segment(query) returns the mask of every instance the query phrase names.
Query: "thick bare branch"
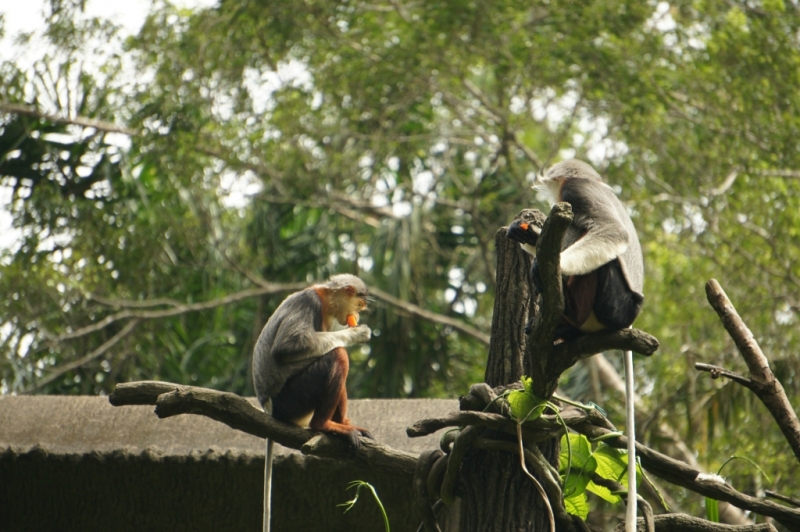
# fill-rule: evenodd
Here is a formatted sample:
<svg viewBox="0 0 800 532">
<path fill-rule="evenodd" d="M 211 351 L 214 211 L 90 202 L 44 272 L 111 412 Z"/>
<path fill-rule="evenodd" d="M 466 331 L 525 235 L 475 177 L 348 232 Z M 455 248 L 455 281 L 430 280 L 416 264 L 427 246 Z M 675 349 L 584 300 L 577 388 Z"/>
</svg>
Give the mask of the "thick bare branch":
<svg viewBox="0 0 800 532">
<path fill-rule="evenodd" d="M 536 315 L 526 349 L 525 357 L 529 359 L 528 367 L 532 367 L 534 391 L 540 397 L 549 398 L 558 386 L 558 374 L 554 379 L 548 368 L 549 361 L 552 360 L 553 342 L 554 334 L 565 308 L 560 269 L 560 256 L 563 238 L 573 218 L 571 206 L 567 203 L 558 203 L 552 207 L 543 227 L 537 243 L 537 259 L 543 283 L 543 288 L 541 309 Z"/>
<path fill-rule="evenodd" d="M 636 452 L 643 468 L 654 475 L 676 485 L 687 489 L 704 496 L 729 503 L 737 507 L 765 516 L 772 517 L 791 530 L 800 529 L 800 509 L 789 508 L 766 500 L 750 496 L 739 492 L 731 486 L 719 481 L 718 477 L 705 474 L 685 464 L 636 442 Z M 587 423 L 572 426 L 576 431 L 590 438 L 596 438 L 608 435 L 612 431 Z M 616 448 L 627 449 L 627 437 L 617 436 L 603 441 Z"/>
<path fill-rule="evenodd" d="M 553 347 L 551 362 L 548 368 L 552 375 L 559 375 L 580 360 L 605 351 L 613 350 L 632 351 L 647 356 L 651 355 L 659 348 L 659 343 L 656 338 L 638 329 L 629 328 L 617 331 L 603 331 L 582 336 L 568 342 L 563 342 Z"/>
<path fill-rule="evenodd" d="M 301 450 L 304 454 L 339 459 L 350 459 L 384 473 L 412 478 L 416 464 L 416 455 L 396 450 L 371 440 L 361 438 L 361 444 L 354 454 L 352 448 L 345 440 L 277 421 L 238 395 L 204 388 L 149 381 L 118 384 L 109 398 L 110 403 L 115 406 L 150 404 L 156 405 L 155 413 L 160 419 L 182 414 L 204 415 L 238 430 L 263 438 L 269 438 L 286 447 Z"/>
<path fill-rule="evenodd" d="M 461 427 L 469 425 L 477 425 L 496 430 L 501 430 L 511 434 L 516 434 L 516 423 L 506 416 L 492 413 L 469 411 L 460 411 L 452 413 L 445 417 L 422 420 L 407 428 L 406 432 L 409 438 L 426 436 L 447 427 Z M 522 426 L 526 441 L 540 441 L 553 437 L 563 431 L 563 426 L 557 417 L 553 415 L 543 415 L 534 420 L 525 422 Z M 571 426 L 586 421 L 590 417 L 587 411 L 571 407 L 561 411 L 560 417 L 564 424 Z"/>
<path fill-rule="evenodd" d="M 719 316 L 744 359 L 749 369 L 751 384 L 748 388 L 752 390 L 767 408 L 775 420 L 798 460 L 800 460 L 800 422 L 781 384 L 771 371 L 768 360 L 757 343 L 752 333 L 747 327 L 717 281 L 712 278 L 706 285 L 707 299 Z"/>
</svg>

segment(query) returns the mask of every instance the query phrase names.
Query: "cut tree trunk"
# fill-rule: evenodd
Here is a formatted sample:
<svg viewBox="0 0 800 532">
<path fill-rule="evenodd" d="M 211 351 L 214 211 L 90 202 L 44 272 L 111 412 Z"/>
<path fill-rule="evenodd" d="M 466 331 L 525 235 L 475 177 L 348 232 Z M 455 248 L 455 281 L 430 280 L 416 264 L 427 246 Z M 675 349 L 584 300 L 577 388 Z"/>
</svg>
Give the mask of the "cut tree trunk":
<svg viewBox="0 0 800 532">
<path fill-rule="evenodd" d="M 459 489 L 461 512 L 460 522 L 462 532 L 544 532 L 550 529 L 548 513 L 534 485 L 521 469 L 518 457 L 509 453 L 470 448 L 461 466 Z M 493 387 L 515 383 L 524 375 L 531 375 L 532 369 L 526 366 L 524 355 L 527 341 L 524 331 L 525 326 L 538 310 L 527 281 L 532 260 L 517 244 L 507 239 L 504 227 L 496 234 L 497 272 L 497 288 L 485 382 Z M 538 444 L 545 458 L 557 467 L 559 448 L 558 439 L 551 439 Z M 515 441 L 512 437 L 487 429 L 482 436 Z M 538 216 L 539 226 L 544 220 L 544 215 L 536 211 L 523 211 L 522 216 Z"/>
</svg>

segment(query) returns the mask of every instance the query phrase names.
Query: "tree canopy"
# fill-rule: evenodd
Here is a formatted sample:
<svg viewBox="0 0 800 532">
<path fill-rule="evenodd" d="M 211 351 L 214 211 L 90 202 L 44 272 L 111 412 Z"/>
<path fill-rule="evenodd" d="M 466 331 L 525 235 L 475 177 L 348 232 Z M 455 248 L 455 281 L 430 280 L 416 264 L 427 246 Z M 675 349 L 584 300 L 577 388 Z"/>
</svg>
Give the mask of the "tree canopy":
<svg viewBox="0 0 800 532">
<path fill-rule="evenodd" d="M 516 2 L 511 0 L 222 2 L 214 8 L 189 10 L 156 3 L 138 35 L 125 37 L 112 23 L 83 15 L 80 1 L 52 1 L 44 33 L 19 36 L 22 43 L 43 42 L 44 52 L 33 64 L 11 61 L 0 64 L 0 187 L 14 230 L 12 243 L 0 252 L 0 373 L 2 393 L 109 393 L 117 382 L 154 378 L 252 395 L 249 361 L 253 343 L 270 313 L 288 292 L 336 272 L 358 273 L 376 293 L 372 314 L 364 319 L 376 333 L 369 346 L 352 351 L 350 394 L 355 397 L 453 397 L 482 381 L 495 287 L 494 234 L 523 208 L 546 205 L 530 185 L 541 167 L 572 155 L 592 162 L 630 210 L 646 255 L 645 308 L 635 325 L 661 340 L 658 355 L 637 361 L 641 407 L 651 415 L 638 437 L 654 445 L 687 445 L 710 472 L 735 453 L 756 461 L 769 475 L 769 482 L 743 460 L 725 468 L 741 489 L 759 490 L 779 482 L 784 492 L 800 489 L 796 463 L 789 464 L 780 433 L 748 390 L 696 373 L 695 361 L 742 371 L 743 365 L 702 292 L 707 279 L 717 277 L 758 340 L 791 398 L 800 391 L 800 91 L 800 8 L 794 0 L 635 2 L 601 0 Z M 599 386 L 591 361 L 574 369 L 562 386 L 571 396 L 601 404 L 616 421 L 625 416 L 617 398 Z M 675 492 L 679 504 L 699 504 Z"/>
</svg>

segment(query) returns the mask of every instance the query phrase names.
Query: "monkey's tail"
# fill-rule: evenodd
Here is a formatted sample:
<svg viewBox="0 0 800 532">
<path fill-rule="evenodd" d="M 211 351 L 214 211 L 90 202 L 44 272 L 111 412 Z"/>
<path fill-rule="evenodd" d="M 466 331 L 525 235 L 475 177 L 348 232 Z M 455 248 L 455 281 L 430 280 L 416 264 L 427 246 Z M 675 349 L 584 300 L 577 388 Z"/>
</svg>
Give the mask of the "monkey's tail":
<svg viewBox="0 0 800 532">
<path fill-rule="evenodd" d="M 270 532 L 271 514 L 271 498 L 274 443 L 272 439 L 265 438 L 265 461 L 264 484 L 263 517 L 263 532 Z M 262 407 L 267 414 L 272 415 L 272 401 L 268 399 Z"/>
<path fill-rule="evenodd" d="M 626 430 L 628 446 L 628 497 L 626 517 L 626 532 L 636 532 L 637 528 L 637 498 L 636 475 L 635 422 L 634 417 L 635 413 L 634 404 L 634 382 L 633 359 L 631 351 L 625 351 L 624 355 L 626 398 Z"/>
</svg>

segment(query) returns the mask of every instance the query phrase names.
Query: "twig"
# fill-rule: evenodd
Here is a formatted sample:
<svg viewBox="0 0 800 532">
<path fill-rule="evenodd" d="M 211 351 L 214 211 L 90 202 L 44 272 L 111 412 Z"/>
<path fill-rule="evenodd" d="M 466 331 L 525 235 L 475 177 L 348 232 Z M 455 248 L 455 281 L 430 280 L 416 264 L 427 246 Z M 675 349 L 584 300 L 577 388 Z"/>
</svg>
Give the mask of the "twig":
<svg viewBox="0 0 800 532">
<path fill-rule="evenodd" d="M 796 507 L 800 507 L 800 500 L 780 494 L 770 490 L 765 490 L 765 496 L 770 497 L 792 505 Z"/>
<path fill-rule="evenodd" d="M 81 358 L 72 362 L 61 365 L 52 373 L 21 393 L 26 394 L 32 393 L 46 386 L 68 372 L 78 368 L 98 358 L 104 354 L 120 341 L 127 336 L 139 325 L 140 321 L 135 319 L 131 321 L 120 331 L 93 351 Z"/>
<path fill-rule="evenodd" d="M 735 382 L 752 390 L 756 385 L 752 380 L 738 374 L 717 366 L 703 363 L 695 363 L 695 369 L 702 371 L 709 372 L 714 380 L 722 376 L 727 378 Z"/>
<path fill-rule="evenodd" d="M 410 315 L 426 319 L 432 322 L 448 326 L 458 331 L 479 341 L 488 346 L 490 341 L 490 336 L 472 327 L 452 318 L 426 310 L 418 306 L 399 299 L 384 291 L 374 287 L 370 287 L 369 291 L 371 295 L 395 308 L 403 311 Z"/>
<path fill-rule="evenodd" d="M 307 283 L 288 283 L 286 284 L 270 284 L 261 288 L 250 289 L 234 293 L 219 299 L 191 304 L 180 304 L 168 309 L 151 310 L 143 311 L 124 310 L 108 316 L 100 321 L 72 332 L 57 337 L 54 341 L 58 342 L 83 336 L 100 330 L 117 321 L 130 318 L 136 318 L 141 320 L 152 319 L 160 319 L 197 311 L 207 310 L 249 298 L 270 294 L 292 291 L 304 288 Z"/>
</svg>

